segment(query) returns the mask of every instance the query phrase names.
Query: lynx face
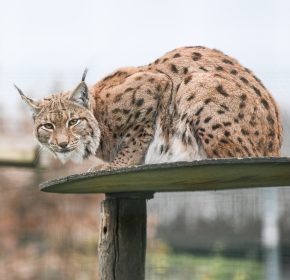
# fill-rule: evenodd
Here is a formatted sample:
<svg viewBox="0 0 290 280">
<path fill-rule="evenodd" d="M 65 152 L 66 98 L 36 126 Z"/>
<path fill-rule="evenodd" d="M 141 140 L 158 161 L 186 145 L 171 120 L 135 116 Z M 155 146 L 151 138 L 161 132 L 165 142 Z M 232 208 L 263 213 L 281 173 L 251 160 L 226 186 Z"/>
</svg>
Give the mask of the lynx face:
<svg viewBox="0 0 290 280">
<path fill-rule="evenodd" d="M 34 130 L 34 135 L 41 146 L 51 151 L 57 158 L 63 162 L 71 159 L 77 163 L 91 155 L 95 155 L 97 149 L 99 145 L 100 131 L 97 121 L 93 115 L 89 98 L 87 85 L 82 81 L 73 92 L 54 94 L 47 97 L 39 101 L 35 101 L 27 97 L 17 88 L 22 98 L 29 106 L 33 110 Z"/>
</svg>

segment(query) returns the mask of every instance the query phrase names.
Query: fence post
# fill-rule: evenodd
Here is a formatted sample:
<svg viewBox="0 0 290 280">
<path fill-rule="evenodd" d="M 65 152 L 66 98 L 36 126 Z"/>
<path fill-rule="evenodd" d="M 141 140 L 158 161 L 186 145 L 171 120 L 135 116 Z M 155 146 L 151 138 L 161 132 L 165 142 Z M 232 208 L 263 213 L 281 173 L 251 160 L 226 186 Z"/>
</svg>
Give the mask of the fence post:
<svg viewBox="0 0 290 280">
<path fill-rule="evenodd" d="M 147 215 L 146 199 L 153 198 L 153 193 L 126 193 L 118 194 L 115 193 L 111 194 L 107 194 L 105 199 L 101 205 L 101 223 L 99 239 L 99 280 L 112 280 L 116 279 L 121 280 L 145 280 L 146 235 Z"/>
</svg>

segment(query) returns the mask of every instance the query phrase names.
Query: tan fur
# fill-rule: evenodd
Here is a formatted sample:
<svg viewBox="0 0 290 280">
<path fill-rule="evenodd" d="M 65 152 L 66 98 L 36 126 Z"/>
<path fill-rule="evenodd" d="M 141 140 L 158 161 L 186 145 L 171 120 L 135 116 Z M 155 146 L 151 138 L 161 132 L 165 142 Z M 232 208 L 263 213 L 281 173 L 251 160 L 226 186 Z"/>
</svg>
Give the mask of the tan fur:
<svg viewBox="0 0 290 280">
<path fill-rule="evenodd" d="M 94 129 L 98 131 L 94 146 L 96 155 L 107 162 L 95 169 L 115 168 L 144 163 L 146 157 L 155 157 L 162 162 L 161 158 L 173 161 L 177 158 L 174 154 L 185 153 L 184 160 L 190 160 L 206 157 L 212 158 L 231 157 L 280 156 L 282 130 L 279 112 L 273 98 L 257 77 L 248 69 L 243 67 L 234 59 L 225 55 L 219 51 L 201 47 L 184 47 L 170 52 L 149 65 L 135 68 L 123 68 L 106 77 L 90 89 L 90 107 L 77 106 L 69 99 L 70 93 L 50 96 L 50 101 L 42 101 L 43 112 L 35 117 L 35 125 L 45 121 L 56 123 L 57 131 L 51 139 L 65 137 L 64 120 L 85 115 L 86 121 L 82 124 L 82 128 L 74 131 L 75 135 L 83 134 L 81 138 L 85 139 Z M 37 137 L 42 144 L 49 139 L 38 132 Z M 68 136 L 69 141 L 73 141 L 74 137 Z M 186 153 L 190 153 L 191 157 L 186 157 Z M 92 120 L 92 112 L 96 120 Z"/>
</svg>

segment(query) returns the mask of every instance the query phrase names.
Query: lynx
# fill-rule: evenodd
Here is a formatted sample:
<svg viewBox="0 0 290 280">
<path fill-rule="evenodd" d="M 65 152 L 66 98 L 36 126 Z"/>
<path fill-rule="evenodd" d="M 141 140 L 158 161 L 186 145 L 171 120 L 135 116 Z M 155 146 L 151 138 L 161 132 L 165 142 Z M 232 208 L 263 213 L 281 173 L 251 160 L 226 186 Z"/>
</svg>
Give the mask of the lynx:
<svg viewBox="0 0 290 280">
<path fill-rule="evenodd" d="M 122 68 L 101 80 L 89 89 L 85 82 L 86 70 L 78 87 L 71 91 L 53 94 L 37 102 L 25 96 L 21 90 L 17 88 L 22 98 L 32 110 L 34 123 L 34 134 L 40 145 L 48 149 L 63 162 L 69 160 L 80 161 L 92 155 L 100 158 L 105 162 L 92 168 L 92 170 L 110 169 L 142 164 L 198 160 L 208 158 L 280 156 L 282 130 L 279 111 L 275 102 L 263 84 L 249 69 L 244 67 L 236 60 L 217 50 L 198 46 L 178 48 L 168 53 L 146 66 Z"/>
</svg>

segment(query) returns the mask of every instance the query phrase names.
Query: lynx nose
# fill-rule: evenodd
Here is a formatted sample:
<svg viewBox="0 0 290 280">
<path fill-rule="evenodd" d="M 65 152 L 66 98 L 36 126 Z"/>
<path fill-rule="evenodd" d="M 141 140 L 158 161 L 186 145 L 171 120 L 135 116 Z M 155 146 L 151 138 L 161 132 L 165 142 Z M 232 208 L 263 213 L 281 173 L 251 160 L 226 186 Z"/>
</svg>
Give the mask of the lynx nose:
<svg viewBox="0 0 290 280">
<path fill-rule="evenodd" d="M 66 148 L 68 146 L 68 142 L 62 142 L 58 144 L 61 148 Z"/>
</svg>

